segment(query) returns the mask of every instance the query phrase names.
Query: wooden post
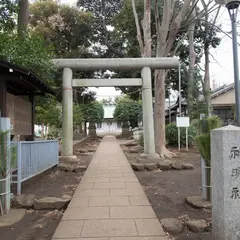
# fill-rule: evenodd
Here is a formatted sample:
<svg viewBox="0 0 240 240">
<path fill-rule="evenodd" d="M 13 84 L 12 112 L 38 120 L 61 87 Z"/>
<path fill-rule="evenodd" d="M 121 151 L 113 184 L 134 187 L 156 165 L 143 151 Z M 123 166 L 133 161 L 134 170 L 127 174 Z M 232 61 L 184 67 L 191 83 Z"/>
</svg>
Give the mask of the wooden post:
<svg viewBox="0 0 240 240">
<path fill-rule="evenodd" d="M 35 126 L 34 128 L 35 124 L 35 106 L 34 95 L 30 95 L 29 97 L 31 104 L 31 134 L 29 138 L 30 141 L 35 141 Z"/>
<path fill-rule="evenodd" d="M 1 117 L 7 117 L 7 87 L 6 80 L 4 79 L 0 79 L 0 107 Z M 0 76 L 0 78 L 3 78 L 3 76 Z"/>
</svg>

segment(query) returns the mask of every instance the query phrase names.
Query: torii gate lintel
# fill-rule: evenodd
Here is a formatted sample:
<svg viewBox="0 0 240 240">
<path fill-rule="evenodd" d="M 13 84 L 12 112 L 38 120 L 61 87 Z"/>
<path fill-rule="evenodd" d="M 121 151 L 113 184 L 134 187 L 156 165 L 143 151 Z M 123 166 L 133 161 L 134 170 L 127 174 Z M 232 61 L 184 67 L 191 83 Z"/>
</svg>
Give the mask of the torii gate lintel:
<svg viewBox="0 0 240 240">
<path fill-rule="evenodd" d="M 63 69 L 63 122 L 62 126 L 63 136 L 63 148 L 62 150 L 63 156 L 60 157 L 60 162 L 71 164 L 75 164 L 78 162 L 77 157 L 73 155 L 73 94 L 72 87 L 81 86 L 99 86 L 97 87 L 105 86 L 142 86 L 143 117 L 144 139 L 144 154 L 140 157 L 139 162 L 147 163 L 152 162 L 156 163 L 160 158 L 155 149 L 154 125 L 153 118 L 152 90 L 151 71 L 153 69 L 169 69 L 178 68 L 179 64 L 178 59 L 174 58 L 118 58 L 116 59 L 55 59 L 54 62 L 58 68 Z M 72 70 L 98 70 L 96 69 L 107 70 L 141 70 L 141 79 L 127 79 L 104 79 L 73 79 L 73 74 Z"/>
</svg>

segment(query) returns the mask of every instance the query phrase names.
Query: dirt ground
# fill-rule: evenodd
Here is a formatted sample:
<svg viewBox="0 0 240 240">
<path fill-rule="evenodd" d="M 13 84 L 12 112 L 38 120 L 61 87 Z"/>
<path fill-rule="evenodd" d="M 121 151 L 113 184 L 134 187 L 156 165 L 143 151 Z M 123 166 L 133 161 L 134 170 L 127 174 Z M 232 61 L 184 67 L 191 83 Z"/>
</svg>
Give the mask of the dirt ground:
<svg viewBox="0 0 240 240">
<path fill-rule="evenodd" d="M 158 171 L 152 172 L 148 171 L 140 172 L 135 172 L 148 197 L 151 204 L 159 220 L 166 218 L 180 218 L 180 220 L 185 221 L 191 219 L 204 219 L 209 223 L 211 220 L 211 211 L 198 209 L 192 207 L 185 202 L 186 196 L 201 195 L 201 175 L 200 156 L 195 148 L 191 148 L 188 153 L 183 149 L 179 155 L 177 149 L 171 149 L 172 151 L 177 153 L 179 161 L 191 164 L 194 166 L 194 170 L 182 170 Z M 183 233 L 172 239 L 183 240 L 211 240 L 211 233 L 197 234 L 190 233 L 186 228 Z M 137 158 L 138 154 L 129 153 L 129 148 L 123 147 L 130 162 L 135 162 Z"/>
<path fill-rule="evenodd" d="M 24 218 L 19 222 L 11 226 L 7 227 L 0 227 L 0 240 L 51 240 L 57 226 L 63 214 L 63 211 L 36 211 L 31 209 L 26 211 Z M 74 191 L 82 177 L 83 173 L 72 173 L 60 171 L 55 167 L 23 183 L 22 188 L 22 194 L 34 194 L 37 198 L 49 196 L 52 197 L 60 197 L 65 194 L 69 195 L 73 195 Z M 80 156 L 81 164 L 88 166 L 97 147 L 99 143 L 99 140 L 88 140 L 87 142 L 78 144 L 74 146 L 75 150 L 79 148 L 89 150 L 92 152 L 85 156 Z M 13 193 L 16 189 L 13 187 Z"/>
</svg>

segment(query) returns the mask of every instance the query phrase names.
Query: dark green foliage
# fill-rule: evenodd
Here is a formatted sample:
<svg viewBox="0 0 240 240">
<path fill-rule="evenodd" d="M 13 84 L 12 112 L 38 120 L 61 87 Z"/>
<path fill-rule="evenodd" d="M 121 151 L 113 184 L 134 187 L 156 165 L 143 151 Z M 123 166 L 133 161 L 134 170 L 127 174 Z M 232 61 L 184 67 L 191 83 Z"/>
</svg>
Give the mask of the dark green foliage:
<svg viewBox="0 0 240 240">
<path fill-rule="evenodd" d="M 144 147 L 144 137 L 143 132 L 140 136 L 139 143 L 140 145 Z"/>
<path fill-rule="evenodd" d="M 18 65 L 26 68 L 31 71 L 35 74 L 40 78 L 45 81 L 49 84 L 52 84 L 55 76 L 55 69 L 52 60 L 54 56 L 53 53 L 53 49 L 50 45 L 46 45 L 41 37 L 37 35 L 26 35 L 23 37 L 14 33 L 6 32 L 4 33 L 0 33 L 0 59 L 5 60 Z"/>
<path fill-rule="evenodd" d="M 7 158 L 8 154 L 7 139 L 8 131 L 2 132 L 4 131 L 0 131 L 0 177 L 5 178 L 7 175 L 6 171 L 7 167 Z"/>
<path fill-rule="evenodd" d="M 62 110 L 61 106 L 54 97 L 49 97 L 44 99 L 46 100 L 40 104 L 36 106 L 36 116 L 35 123 L 39 125 L 45 124 L 44 125 L 57 128 L 61 128 L 62 122 Z"/>
<path fill-rule="evenodd" d="M 0 129 L 0 179 L 2 178 L 6 178 L 9 173 L 10 169 L 9 168 L 16 166 L 17 156 L 17 147 L 15 146 L 11 146 L 11 147 L 6 144 L 8 144 L 7 140 L 9 132 L 10 131 L 1 131 Z M 7 156 L 9 156 L 10 157 L 9 162 L 7 162 Z M 7 148 L 10 147 L 10 149 Z"/>
<path fill-rule="evenodd" d="M 100 102 L 96 101 L 92 101 L 94 102 L 89 102 L 91 103 L 81 105 L 83 116 L 84 121 L 86 122 L 90 122 L 99 123 L 103 120 L 104 116 L 104 111 L 103 106 Z"/>
<path fill-rule="evenodd" d="M 13 30 L 16 25 L 16 21 L 17 9 L 17 1 L 15 0 L 0 0 L 0 31 L 6 31 Z"/>
<path fill-rule="evenodd" d="M 93 18 L 92 28 L 92 32 L 94 37 L 93 41 L 100 43 L 102 45 L 108 45 L 108 51 L 104 50 L 100 47 L 95 46 L 94 50 L 100 55 L 102 56 L 106 56 L 110 57 L 114 54 L 116 56 L 123 56 L 120 48 L 116 51 L 111 51 L 111 49 L 117 49 L 119 44 L 115 42 L 112 38 L 112 34 L 109 30 L 108 32 L 107 26 L 113 26 L 112 22 L 112 18 L 121 10 L 124 0 L 97 0 L 99 1 L 93 0 L 78 0 L 77 2 L 77 6 L 85 9 L 92 14 Z"/>
<path fill-rule="evenodd" d="M 31 18 L 30 19 L 30 26 L 32 27 L 32 31 L 42 36 L 47 43 L 53 44 L 55 52 L 55 57 L 64 57 L 68 58 L 80 56 L 85 57 L 89 56 L 89 51 L 86 49 L 91 45 L 91 41 L 93 36 L 91 25 L 92 21 L 91 14 L 80 10 L 78 8 L 67 5 L 61 5 L 54 1 L 35 1 L 30 7 Z"/>
<path fill-rule="evenodd" d="M 142 111 L 142 107 L 141 102 L 133 100 L 128 97 L 123 97 L 125 98 L 121 98 L 117 103 L 114 113 L 114 117 L 116 121 L 121 122 L 125 122 L 129 121 L 131 125 L 132 128 L 137 127 L 138 118 Z"/>
<path fill-rule="evenodd" d="M 166 137 L 167 145 L 172 146 L 177 146 L 178 144 L 178 129 L 175 123 L 171 123 L 166 126 Z M 196 128 L 194 126 L 190 126 L 188 129 L 188 140 L 189 146 L 193 145 L 195 142 L 195 138 L 197 134 Z M 186 128 L 180 128 L 181 133 L 181 137 L 180 142 L 181 140 L 181 145 L 186 145 Z"/>
<path fill-rule="evenodd" d="M 31 15 L 30 22 L 31 32 L 36 33 L 42 37 L 47 45 L 49 44 L 53 45 L 53 53 L 55 58 L 87 58 L 95 56 L 88 49 L 94 41 L 94 35 L 92 27 L 93 19 L 91 14 L 72 6 L 59 4 L 55 1 L 36 1 L 30 5 L 30 11 Z M 73 89 L 74 95 L 73 99 L 75 103 L 85 103 L 89 97 L 91 98 L 92 94 L 87 94 L 83 92 L 87 89 L 78 87 Z M 56 87 L 58 92 L 58 100 L 61 101 L 62 95 L 61 88 L 62 70 L 59 70 L 55 78 Z M 74 78 L 94 78 L 94 72 L 84 72 L 74 71 Z"/>
<path fill-rule="evenodd" d="M 73 128 L 74 130 L 80 127 L 83 121 L 83 111 L 80 105 L 78 104 L 74 104 L 73 107 Z"/>
<path fill-rule="evenodd" d="M 196 142 L 200 153 L 202 157 L 205 162 L 206 166 L 210 167 L 211 165 L 211 138 L 210 136 L 211 130 L 221 127 L 222 125 L 221 119 L 217 116 L 213 115 L 215 116 L 212 116 L 200 121 L 199 124 L 200 132 L 201 132 L 196 138 Z"/>
</svg>

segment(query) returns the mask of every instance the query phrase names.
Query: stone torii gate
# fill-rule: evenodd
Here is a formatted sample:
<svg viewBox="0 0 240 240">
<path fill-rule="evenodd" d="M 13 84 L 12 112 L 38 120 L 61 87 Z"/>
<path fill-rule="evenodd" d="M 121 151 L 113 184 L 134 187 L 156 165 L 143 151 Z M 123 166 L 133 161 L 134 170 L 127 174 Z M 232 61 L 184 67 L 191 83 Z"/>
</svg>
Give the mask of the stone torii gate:
<svg viewBox="0 0 240 240">
<path fill-rule="evenodd" d="M 171 69 L 178 68 L 179 62 L 177 58 L 130 58 L 102 59 L 97 58 L 95 59 L 55 59 L 53 60 L 55 64 L 59 69 L 63 69 L 63 121 L 62 123 L 63 139 L 62 155 L 59 160 L 61 163 L 74 164 L 78 164 L 77 156 L 73 156 L 73 94 L 72 87 L 97 87 L 138 86 L 142 86 L 143 119 L 144 139 L 144 154 L 141 155 L 139 161 L 142 162 L 156 162 L 159 160 L 159 156 L 155 150 L 155 141 L 154 132 L 153 115 L 152 92 L 152 81 L 151 70 L 158 69 Z M 89 70 L 141 70 L 141 78 L 117 79 L 73 79 L 73 70 L 80 70 L 84 71 Z"/>
</svg>

